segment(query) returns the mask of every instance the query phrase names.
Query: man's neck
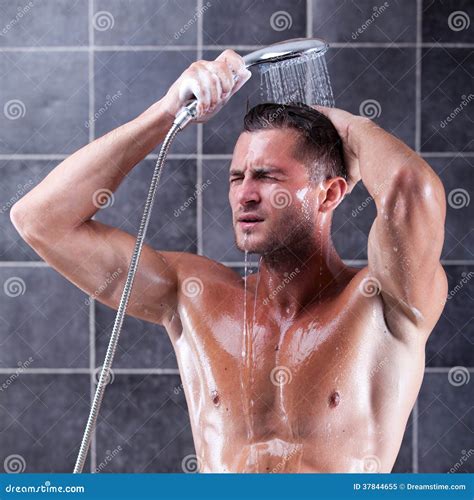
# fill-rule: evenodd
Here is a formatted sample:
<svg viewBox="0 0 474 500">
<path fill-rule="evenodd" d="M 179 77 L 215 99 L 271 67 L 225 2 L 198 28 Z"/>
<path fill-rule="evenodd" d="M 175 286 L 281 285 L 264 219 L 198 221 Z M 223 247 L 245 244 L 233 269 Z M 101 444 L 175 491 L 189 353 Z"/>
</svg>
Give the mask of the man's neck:
<svg viewBox="0 0 474 500">
<path fill-rule="evenodd" d="M 301 248 L 283 249 L 261 256 L 259 264 L 258 283 L 258 295 L 257 299 L 262 301 L 285 316 L 295 317 L 310 304 L 321 302 L 334 289 L 334 285 L 343 278 L 347 269 L 335 249 L 331 240 L 327 239 L 326 244 L 300 245 Z"/>
</svg>

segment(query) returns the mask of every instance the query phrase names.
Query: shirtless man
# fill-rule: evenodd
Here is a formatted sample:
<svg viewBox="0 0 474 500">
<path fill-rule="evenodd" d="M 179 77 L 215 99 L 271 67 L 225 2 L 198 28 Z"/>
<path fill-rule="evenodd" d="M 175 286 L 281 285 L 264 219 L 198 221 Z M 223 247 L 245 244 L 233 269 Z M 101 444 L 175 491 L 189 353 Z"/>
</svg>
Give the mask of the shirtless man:
<svg viewBox="0 0 474 500">
<path fill-rule="evenodd" d="M 301 113 L 281 105 L 281 111 L 268 119 L 256 110 L 236 144 L 230 168 L 229 196 L 237 247 L 261 255 L 258 273 L 249 276 L 246 292 L 242 278 L 230 268 L 202 256 L 144 247 L 127 311 L 129 315 L 165 326 L 175 350 L 190 414 L 196 452 L 201 472 L 391 472 L 424 374 L 424 346 L 443 309 L 448 285 L 439 260 L 444 238 L 445 203 L 443 185 L 427 163 L 406 145 L 365 118 L 337 109 L 300 107 Z M 195 94 L 199 100 L 198 121 L 205 122 L 250 78 L 239 55 L 228 49 L 215 60 L 194 62 L 170 88 L 166 95 L 135 119 L 87 145 L 58 165 L 44 180 L 13 207 L 10 218 L 21 235 L 47 263 L 91 296 L 116 268 L 128 269 L 136 236 L 91 219 L 98 209 L 92 200 L 98 189 L 116 190 L 128 172 L 163 140 L 177 111 Z M 336 252 L 330 238 L 331 216 L 336 207 L 360 179 L 375 201 L 377 215 L 369 235 L 367 268 L 347 268 Z M 117 309 L 127 273 L 123 273 L 96 298 L 104 304 Z M 242 309 L 246 295 L 246 329 Z"/>
</svg>

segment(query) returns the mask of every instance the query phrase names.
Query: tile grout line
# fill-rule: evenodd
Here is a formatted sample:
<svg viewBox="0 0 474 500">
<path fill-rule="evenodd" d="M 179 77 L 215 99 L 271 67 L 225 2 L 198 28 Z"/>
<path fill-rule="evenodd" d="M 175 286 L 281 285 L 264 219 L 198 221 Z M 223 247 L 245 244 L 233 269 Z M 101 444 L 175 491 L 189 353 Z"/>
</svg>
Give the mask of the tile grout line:
<svg viewBox="0 0 474 500">
<path fill-rule="evenodd" d="M 0 154 L 0 161 L 15 160 L 46 160 L 63 160 L 69 157 L 73 153 L 67 154 L 49 154 L 34 153 L 30 154 Z M 447 151 L 443 152 L 429 151 L 420 151 L 419 154 L 423 157 L 474 157 L 474 151 Z M 198 153 L 172 153 L 167 155 L 167 159 L 174 160 L 183 160 L 198 159 Z M 226 160 L 232 158 L 232 154 L 204 154 L 200 154 L 202 159 L 217 160 Z M 155 160 L 158 158 L 158 154 L 153 153 L 146 156 L 143 160 Z M 198 123 L 198 127 L 202 126 Z"/>
<path fill-rule="evenodd" d="M 90 45 L 85 46 L 47 46 L 25 47 L 20 46 L 0 47 L 0 53 L 5 52 L 87 52 L 91 49 L 95 52 L 99 51 L 108 52 L 126 52 L 153 51 L 162 52 L 193 51 L 197 50 L 197 45 L 137 45 L 133 46 L 121 45 Z M 388 48 L 392 49 L 407 48 L 415 48 L 419 46 L 425 48 L 474 48 L 474 43 L 431 43 L 427 42 L 423 43 L 403 42 L 396 43 L 388 42 L 336 42 L 328 40 L 331 47 L 347 49 L 370 48 Z M 206 45 L 202 44 L 201 50 L 225 50 L 227 47 L 235 50 L 255 50 L 263 47 L 266 45 L 251 45 L 239 44 L 217 45 Z"/>
<path fill-rule="evenodd" d="M 0 268 L 17 267 L 41 267 L 55 269 L 44 261 L 0 261 Z M 470 266 L 474 265 L 474 259 L 441 259 L 440 263 L 444 266 Z M 368 261 L 365 259 L 342 259 L 346 265 L 366 265 Z M 216 261 L 228 267 L 245 267 L 245 262 L 241 261 Z M 257 266 L 257 262 L 249 262 L 249 266 Z"/>
<path fill-rule="evenodd" d="M 76 375 L 85 375 L 89 374 L 95 377 L 95 368 L 22 368 L 17 367 L 15 368 L 0 368 L 0 374 L 22 374 L 32 375 L 36 374 L 67 375 L 75 374 Z M 113 371 L 114 375 L 175 375 L 179 374 L 179 368 L 173 368 L 114 368 L 110 371 Z"/>
<path fill-rule="evenodd" d="M 68 375 L 74 374 L 77 375 L 85 375 L 90 374 L 95 375 L 95 368 L 34 368 L 4 367 L 0 369 L 0 374 L 13 374 L 17 373 L 22 375 L 45 374 Z M 112 368 L 114 375 L 179 375 L 179 368 Z M 454 366 L 434 367 L 425 367 L 425 374 L 446 374 L 459 365 L 452 365 Z M 474 366 L 469 367 L 462 367 L 467 371 L 474 374 Z"/>
<path fill-rule="evenodd" d="M 95 369 L 87 368 L 21 368 L 17 367 L 6 367 L 0 368 L 0 374 L 11 374 L 15 373 L 22 374 L 52 374 L 63 375 L 78 374 L 86 375 L 95 372 Z M 114 375 L 175 375 L 179 374 L 179 368 L 112 368 Z M 425 367 L 425 373 L 434 374 L 446 374 L 459 365 L 452 365 L 454 366 L 434 367 Z M 467 371 L 474 374 L 474 366 L 462 367 Z"/>
<path fill-rule="evenodd" d="M 421 144 L 421 63 L 422 49 L 421 45 L 422 27 L 422 0 L 416 0 L 416 24 L 415 75 L 415 104 L 416 108 L 415 113 L 415 149 L 416 153 L 420 154 Z M 418 403 L 419 395 L 418 393 L 413 409 L 413 423 L 412 446 L 412 473 L 418 473 L 419 466 L 418 461 L 419 456 L 418 449 L 419 444 L 418 437 Z"/>
<path fill-rule="evenodd" d="M 197 192 L 196 205 L 196 224 L 197 246 L 197 255 L 203 255 L 203 226 L 202 222 L 203 210 L 203 198 L 201 186 L 202 186 L 203 162 L 203 124 L 196 124 L 197 128 L 197 141 L 196 164 L 196 188 Z M 197 25 L 197 43 L 196 52 L 197 60 L 203 59 L 203 15 L 199 15 Z M 197 0 L 197 12 L 202 12 L 203 6 L 203 0 Z"/>
<path fill-rule="evenodd" d="M 309 39 L 313 37 L 312 22 L 313 14 L 312 4 L 312 0 L 307 0 L 306 3 L 306 11 L 307 9 L 306 16 L 306 35 Z"/>
<path fill-rule="evenodd" d="M 94 6 L 94 0 L 89 0 L 88 5 L 88 21 L 89 47 L 89 143 L 95 140 L 95 124 L 94 120 L 95 106 L 95 72 L 94 61 L 95 57 L 94 44 L 95 43 L 94 36 L 93 20 Z M 90 372 L 90 408 L 92 408 L 93 401 L 95 393 L 95 374 L 94 372 L 96 363 L 95 340 L 96 342 L 95 321 L 95 299 L 90 299 L 89 314 L 89 350 Z M 92 473 L 96 468 L 96 433 L 94 429 L 90 445 L 90 472 Z"/>
</svg>

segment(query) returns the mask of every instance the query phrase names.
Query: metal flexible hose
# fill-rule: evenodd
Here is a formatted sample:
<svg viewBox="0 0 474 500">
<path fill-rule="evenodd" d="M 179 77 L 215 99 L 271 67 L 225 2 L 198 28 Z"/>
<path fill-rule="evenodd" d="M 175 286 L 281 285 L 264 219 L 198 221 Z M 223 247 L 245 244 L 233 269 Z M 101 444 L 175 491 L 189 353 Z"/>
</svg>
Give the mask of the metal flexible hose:
<svg viewBox="0 0 474 500">
<path fill-rule="evenodd" d="M 109 377 L 124 318 L 125 313 L 131 292 L 150 218 L 153 204 L 163 165 L 170 146 L 175 136 L 185 125 L 176 121 L 165 136 L 155 167 L 145 205 L 128 271 L 127 277 L 117 312 L 113 329 L 93 401 L 73 473 L 82 473 L 92 437 L 95 430 L 97 420 L 105 390 Z"/>
</svg>

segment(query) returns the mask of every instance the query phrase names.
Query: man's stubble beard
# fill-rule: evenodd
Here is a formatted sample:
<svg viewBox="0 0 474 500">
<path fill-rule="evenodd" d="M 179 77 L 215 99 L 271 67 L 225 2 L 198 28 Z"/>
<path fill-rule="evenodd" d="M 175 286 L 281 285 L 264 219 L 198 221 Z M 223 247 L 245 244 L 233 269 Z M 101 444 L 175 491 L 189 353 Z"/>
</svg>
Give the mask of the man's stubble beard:
<svg viewBox="0 0 474 500">
<path fill-rule="evenodd" d="M 243 244 L 239 245 L 236 238 L 236 245 L 239 250 L 257 254 L 271 258 L 285 258 L 285 255 L 292 260 L 296 256 L 303 256 L 309 252 L 313 252 L 316 246 L 314 218 L 310 214 L 297 210 L 285 209 L 275 221 L 269 222 L 267 219 L 263 224 L 271 224 L 271 228 L 265 227 L 265 237 L 262 239 L 251 232 L 248 237 L 245 250 Z M 242 236 L 241 241 L 246 236 Z"/>
</svg>

